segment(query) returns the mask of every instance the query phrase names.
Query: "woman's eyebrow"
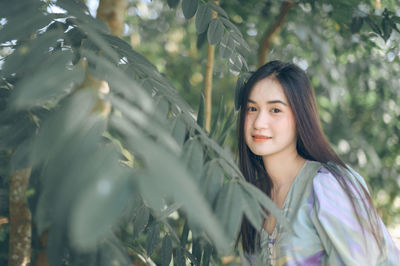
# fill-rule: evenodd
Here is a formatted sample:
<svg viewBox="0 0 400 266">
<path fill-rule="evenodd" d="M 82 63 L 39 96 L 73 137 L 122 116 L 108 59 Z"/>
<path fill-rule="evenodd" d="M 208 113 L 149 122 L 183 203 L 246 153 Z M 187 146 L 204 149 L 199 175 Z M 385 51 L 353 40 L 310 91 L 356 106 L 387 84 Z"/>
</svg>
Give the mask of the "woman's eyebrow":
<svg viewBox="0 0 400 266">
<path fill-rule="evenodd" d="M 280 100 L 270 100 L 272 101 L 267 101 L 268 104 L 281 104 L 286 106 L 288 105 L 284 102 Z M 256 101 L 252 100 L 253 99 L 248 99 L 248 102 L 256 104 Z"/>
<path fill-rule="evenodd" d="M 284 102 L 280 100 L 273 100 L 266 102 L 269 104 L 276 104 L 277 103 L 282 104 L 286 106 L 288 105 Z"/>
</svg>

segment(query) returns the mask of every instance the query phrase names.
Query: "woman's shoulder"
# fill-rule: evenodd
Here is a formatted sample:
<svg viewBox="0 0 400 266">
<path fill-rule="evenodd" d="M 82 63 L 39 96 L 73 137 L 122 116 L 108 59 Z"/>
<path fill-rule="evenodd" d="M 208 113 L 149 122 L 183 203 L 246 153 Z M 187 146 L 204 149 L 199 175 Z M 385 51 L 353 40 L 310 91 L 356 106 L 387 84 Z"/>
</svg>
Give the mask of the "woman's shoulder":
<svg viewBox="0 0 400 266">
<path fill-rule="evenodd" d="M 313 178 L 311 183 L 312 203 L 317 209 L 321 208 L 325 208 L 325 211 L 330 210 L 334 211 L 347 210 L 351 211 L 355 202 L 357 206 L 365 206 L 364 202 L 369 196 L 369 192 L 366 184 L 361 175 L 349 167 L 346 168 L 329 165 L 327 166 L 323 165 L 317 172 Z M 359 213 L 368 213 L 366 207 L 358 210 Z"/>
<path fill-rule="evenodd" d="M 328 187 L 338 182 L 337 180 L 331 171 L 328 170 L 325 166 L 321 166 L 321 167 L 317 172 L 312 179 L 313 188 L 314 187 Z"/>
<path fill-rule="evenodd" d="M 349 166 L 346 166 L 346 168 L 333 164 L 328 164 L 328 166 L 322 165 L 313 178 L 312 183 L 313 188 L 316 189 L 331 190 L 329 191 L 337 192 L 341 191 L 346 187 L 350 189 L 350 191 L 354 192 L 362 190 L 366 190 L 369 194 L 368 190 L 367 185 L 363 177 L 357 172 Z"/>
</svg>

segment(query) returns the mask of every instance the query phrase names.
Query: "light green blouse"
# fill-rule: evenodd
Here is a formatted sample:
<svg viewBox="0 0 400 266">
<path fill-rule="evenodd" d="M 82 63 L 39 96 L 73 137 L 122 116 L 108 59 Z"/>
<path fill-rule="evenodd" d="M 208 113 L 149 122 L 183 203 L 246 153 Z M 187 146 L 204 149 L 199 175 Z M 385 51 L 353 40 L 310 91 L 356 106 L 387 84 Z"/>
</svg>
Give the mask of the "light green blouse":
<svg viewBox="0 0 400 266">
<path fill-rule="evenodd" d="M 400 265 L 400 254 L 383 223 L 379 218 L 379 225 L 382 230 L 382 250 L 379 249 L 373 236 L 367 229 L 367 219 L 369 210 L 365 208 L 360 208 L 361 224 L 365 225 L 361 227 L 349 198 L 334 176 L 318 162 L 307 161 L 296 177 L 289 191 L 282 209 L 284 215 L 287 219 L 292 230 L 288 230 L 278 223 L 272 234 L 268 235 L 262 228 L 260 232 L 260 241 L 262 265 L 379 265 Z M 355 187 L 350 186 L 353 191 L 360 188 L 356 179 L 366 188 L 364 180 L 354 170 L 346 175 Z M 361 198 L 354 197 L 360 202 Z M 253 260 L 253 265 L 258 264 Z M 361 203 L 360 206 L 365 206 Z"/>
</svg>

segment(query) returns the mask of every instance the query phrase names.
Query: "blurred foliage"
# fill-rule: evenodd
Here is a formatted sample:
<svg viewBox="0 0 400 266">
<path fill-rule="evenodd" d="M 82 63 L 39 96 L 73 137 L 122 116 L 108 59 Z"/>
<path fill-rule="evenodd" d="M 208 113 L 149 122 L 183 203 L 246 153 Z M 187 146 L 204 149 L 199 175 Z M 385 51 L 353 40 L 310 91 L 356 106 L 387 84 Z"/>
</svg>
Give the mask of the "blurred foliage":
<svg viewBox="0 0 400 266">
<path fill-rule="evenodd" d="M 238 263 L 233 257 L 224 257 L 236 238 L 240 219 L 243 213 L 256 225 L 261 223 L 263 213 L 260 205 L 277 213 L 270 200 L 258 190 L 244 182 L 232 156 L 235 151 L 235 129 L 234 99 L 237 75 L 256 68 L 257 52 L 264 33 L 274 22 L 280 11 L 281 1 L 220 1 L 220 8 L 210 1 L 172 0 L 165 1 L 135 0 L 129 1 L 123 40 L 110 35 L 105 26 L 92 17 L 81 1 L 21 1 L 0 1 L 0 198 L 7 202 L 8 176 L 18 168 L 33 167 L 28 200 L 34 217 L 33 247 L 38 250 L 38 237 L 48 231 L 47 255 L 52 265 L 112 265 L 144 262 L 148 264 L 168 265 L 171 257 L 175 265 L 184 265 L 186 261 L 198 265 Z M 357 170 L 367 179 L 380 214 L 388 225 L 398 224 L 400 217 L 400 199 L 397 194 L 400 184 L 400 91 L 396 83 L 399 70 L 399 33 L 398 28 L 400 8 L 396 1 L 354 1 L 299 0 L 291 10 L 280 34 L 274 40 L 268 58 L 292 61 L 307 71 L 316 90 L 323 126 L 332 144 L 346 162 Z M 202 130 L 203 116 L 202 90 L 208 42 L 217 43 L 217 56 L 214 69 L 213 124 L 209 133 Z M 109 93 L 101 93 L 84 85 L 88 75 L 108 82 Z M 0 264 L 6 263 L 8 238 L 7 225 L 0 228 Z M 112 111 L 106 116 L 99 114 L 103 105 L 109 105 Z M 1 216 L 8 217 L 8 204 L 1 205 Z M 218 11 L 218 19 L 211 22 L 210 10 Z M 96 1 L 88 0 L 89 9 L 96 6 Z"/>
</svg>

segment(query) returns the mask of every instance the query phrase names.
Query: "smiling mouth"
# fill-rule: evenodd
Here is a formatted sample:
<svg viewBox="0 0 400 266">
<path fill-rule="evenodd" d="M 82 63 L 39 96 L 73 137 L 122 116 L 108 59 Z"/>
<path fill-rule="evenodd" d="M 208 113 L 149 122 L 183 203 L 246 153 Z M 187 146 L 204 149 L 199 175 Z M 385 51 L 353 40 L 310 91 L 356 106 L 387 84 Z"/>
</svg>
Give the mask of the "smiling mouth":
<svg viewBox="0 0 400 266">
<path fill-rule="evenodd" d="M 273 138 L 267 136 L 261 135 L 252 135 L 253 141 L 256 142 L 264 142 L 269 140 Z"/>
</svg>

